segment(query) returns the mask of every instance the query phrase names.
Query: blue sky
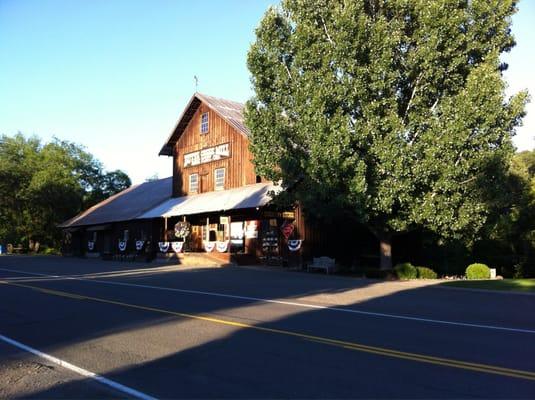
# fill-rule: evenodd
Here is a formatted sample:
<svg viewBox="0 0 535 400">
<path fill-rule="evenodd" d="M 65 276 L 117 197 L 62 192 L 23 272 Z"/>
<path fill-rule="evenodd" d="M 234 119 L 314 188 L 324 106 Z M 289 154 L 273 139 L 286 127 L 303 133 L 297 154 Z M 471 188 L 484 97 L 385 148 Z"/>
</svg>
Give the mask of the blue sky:
<svg viewBox="0 0 535 400">
<path fill-rule="evenodd" d="M 157 156 L 158 151 L 175 124 L 177 118 L 195 89 L 193 75 L 199 76 L 199 92 L 244 102 L 252 93 L 245 61 L 248 49 L 254 38 L 254 29 L 265 11 L 275 0 L 134 1 L 108 0 L 77 1 L 43 0 L 0 0 L 0 133 L 11 135 L 19 131 L 25 134 L 35 134 L 47 140 L 54 136 L 82 144 L 110 169 L 124 169 L 136 183 L 156 173 L 162 178 L 172 172 L 170 158 Z M 513 18 L 513 29 L 518 45 L 503 59 L 511 65 L 506 74 L 511 93 L 527 87 L 535 96 L 535 81 L 532 71 L 535 61 L 534 41 L 535 1 L 523 0 L 520 4 L 520 12 Z M 534 148 L 535 118 L 535 103 L 528 105 L 528 115 L 514 140 L 520 150 Z"/>
</svg>

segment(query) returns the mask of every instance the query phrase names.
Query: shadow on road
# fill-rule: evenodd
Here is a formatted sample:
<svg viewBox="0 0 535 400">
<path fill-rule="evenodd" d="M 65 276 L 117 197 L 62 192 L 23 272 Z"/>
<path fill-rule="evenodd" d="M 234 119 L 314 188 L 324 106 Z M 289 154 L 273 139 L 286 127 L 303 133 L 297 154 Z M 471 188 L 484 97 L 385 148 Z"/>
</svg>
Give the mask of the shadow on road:
<svg viewBox="0 0 535 400">
<path fill-rule="evenodd" d="M 323 339 L 344 341 L 368 346 L 533 371 L 535 356 L 532 335 L 481 328 L 395 318 L 390 316 L 402 316 L 485 325 L 497 325 L 535 329 L 535 321 L 528 317 L 535 307 L 535 299 L 460 292 L 434 288 L 410 288 L 382 293 L 378 281 L 242 268 L 160 270 L 110 274 L 102 269 L 118 266 L 100 262 L 82 262 L 69 270 L 69 265 L 79 260 L 58 259 L 46 268 L 42 260 L 31 259 L 19 269 L 58 274 L 101 274 L 92 279 L 113 281 L 243 296 L 236 298 L 180 293 L 128 286 L 105 285 L 79 280 L 27 279 L 24 284 L 156 309 L 142 310 L 123 305 L 45 295 L 34 290 L 2 285 L 2 295 L 7 300 L 18 296 L 19 302 L 2 324 L 9 328 L 4 333 L 49 353 L 61 356 L 82 366 L 99 366 L 106 377 L 158 397 L 167 398 L 259 398 L 466 397 L 532 397 L 535 393 L 535 382 L 432 363 L 427 363 L 327 342 Z M 351 312 L 269 303 L 252 298 L 281 299 L 355 311 Z M 32 394 L 32 398 L 56 397 L 62 386 Z M 62 388 L 72 395 L 74 383 L 64 383 Z M 194 316 L 211 316 L 219 321 L 197 320 Z M 161 310 L 189 314 L 180 316 L 167 314 Z M 109 359 L 98 362 L 98 357 L 106 357 L 107 346 Z M 38 327 L 41 331 L 37 338 L 32 330 Z M 369 296 L 359 297 L 359 293 L 367 291 Z M 229 321 L 244 325 L 225 324 Z M 336 298 L 343 299 L 335 306 Z"/>
</svg>

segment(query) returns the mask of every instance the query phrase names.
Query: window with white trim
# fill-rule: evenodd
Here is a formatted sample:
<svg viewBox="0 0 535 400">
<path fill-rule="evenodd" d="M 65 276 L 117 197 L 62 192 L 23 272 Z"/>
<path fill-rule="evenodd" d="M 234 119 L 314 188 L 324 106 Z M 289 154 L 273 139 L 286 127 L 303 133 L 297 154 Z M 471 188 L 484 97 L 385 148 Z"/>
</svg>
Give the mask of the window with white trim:
<svg viewBox="0 0 535 400">
<path fill-rule="evenodd" d="M 189 193 L 197 193 L 199 189 L 199 176 L 196 172 L 195 174 L 190 174 L 189 177 Z"/>
<path fill-rule="evenodd" d="M 204 134 L 208 133 L 209 129 L 209 113 L 207 112 L 203 113 L 202 112 L 201 118 L 200 134 Z"/>
<path fill-rule="evenodd" d="M 215 190 L 223 190 L 225 186 L 225 168 L 218 168 L 214 170 L 214 186 Z"/>
</svg>

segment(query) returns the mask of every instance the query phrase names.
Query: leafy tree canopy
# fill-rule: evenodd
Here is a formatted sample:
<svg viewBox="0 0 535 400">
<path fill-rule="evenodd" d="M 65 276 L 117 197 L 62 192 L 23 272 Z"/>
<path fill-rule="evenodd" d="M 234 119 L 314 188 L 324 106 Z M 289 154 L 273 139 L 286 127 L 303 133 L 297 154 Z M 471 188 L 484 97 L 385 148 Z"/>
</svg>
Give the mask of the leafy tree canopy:
<svg viewBox="0 0 535 400">
<path fill-rule="evenodd" d="M 343 216 L 365 223 L 382 242 L 382 267 L 390 266 L 390 242 L 392 235 L 422 227 L 446 238 L 471 238 L 477 235 L 490 213 L 499 207 L 503 190 L 500 181 L 506 172 L 513 152 L 511 138 L 523 115 L 527 96 L 525 91 L 506 99 L 501 72 L 508 66 L 500 63 L 499 55 L 515 45 L 510 30 L 511 16 L 516 10 L 516 1 L 510 0 L 387 0 L 284 0 L 281 7 L 268 9 L 259 26 L 247 58 L 255 95 L 246 105 L 246 122 L 251 131 L 251 145 L 258 173 L 288 186 L 300 182 L 285 195 L 300 202 L 311 215 L 328 218 Z"/>
<path fill-rule="evenodd" d="M 491 239 L 497 240 L 508 247 L 517 260 L 528 268 L 531 275 L 535 274 L 535 150 L 533 151 L 525 151 L 515 154 L 512 161 L 508 177 L 505 185 L 508 195 L 507 211 L 500 214 L 494 219 L 493 224 L 489 224 L 487 236 Z"/>
<path fill-rule="evenodd" d="M 49 143 L 43 144 L 39 138 L 35 137 L 26 138 L 20 133 L 12 137 L 4 135 L 0 137 L 0 242 L 24 242 L 28 240 L 35 240 L 52 245 L 57 244 L 59 233 L 55 226 L 86 208 L 130 186 L 130 178 L 122 171 L 105 172 L 101 163 L 77 144 L 56 139 Z"/>
</svg>

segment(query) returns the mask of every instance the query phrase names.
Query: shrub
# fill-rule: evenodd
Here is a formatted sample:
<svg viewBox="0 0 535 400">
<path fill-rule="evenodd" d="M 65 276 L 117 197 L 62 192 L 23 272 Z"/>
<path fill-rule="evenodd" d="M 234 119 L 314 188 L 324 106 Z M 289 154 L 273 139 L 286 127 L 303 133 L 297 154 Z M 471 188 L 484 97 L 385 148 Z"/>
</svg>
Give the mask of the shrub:
<svg viewBox="0 0 535 400">
<path fill-rule="evenodd" d="M 42 254 L 47 255 L 61 255 L 61 253 L 59 250 L 52 247 L 44 247 L 46 248 L 42 249 Z"/>
<path fill-rule="evenodd" d="M 465 272 L 467 279 L 471 280 L 478 279 L 490 279 L 490 270 L 488 266 L 484 264 L 479 263 L 476 263 L 472 264 L 467 267 Z"/>
<path fill-rule="evenodd" d="M 513 270 L 512 277 L 517 279 L 520 278 L 531 278 L 535 277 L 535 264 L 531 263 L 532 264 L 528 264 L 527 262 L 522 262 L 518 263 L 513 266 Z"/>
<path fill-rule="evenodd" d="M 418 266 L 420 267 L 416 267 L 417 271 L 417 278 L 420 279 L 436 279 L 437 277 L 437 273 L 431 269 L 426 267 L 424 267 Z"/>
<path fill-rule="evenodd" d="M 407 263 L 402 263 L 395 266 L 394 269 L 396 273 L 398 278 L 402 280 L 415 279 L 417 278 L 417 269 L 411 263 L 405 262 Z"/>
<path fill-rule="evenodd" d="M 369 279 L 390 279 L 388 280 L 396 279 L 396 275 L 394 271 L 390 269 L 386 270 L 382 270 L 377 268 L 367 268 L 364 272 L 365 277 Z"/>
</svg>

